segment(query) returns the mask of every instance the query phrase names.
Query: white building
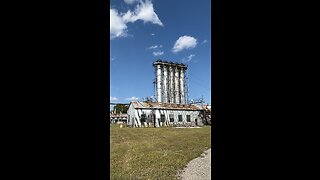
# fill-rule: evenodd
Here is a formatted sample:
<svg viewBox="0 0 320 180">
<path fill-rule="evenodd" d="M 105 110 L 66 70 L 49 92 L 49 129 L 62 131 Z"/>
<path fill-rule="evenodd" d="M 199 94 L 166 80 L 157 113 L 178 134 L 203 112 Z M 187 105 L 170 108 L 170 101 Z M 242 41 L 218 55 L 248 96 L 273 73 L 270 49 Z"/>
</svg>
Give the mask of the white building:
<svg viewBox="0 0 320 180">
<path fill-rule="evenodd" d="M 110 123 L 118 123 L 116 124 L 123 123 L 127 123 L 127 114 L 114 114 L 110 113 Z"/>
<path fill-rule="evenodd" d="M 131 102 L 128 109 L 127 114 L 127 125 L 134 127 L 149 127 L 172 126 L 201 126 L 203 125 L 201 116 L 202 108 L 194 105 L 180 104 L 167 104 L 156 102 Z"/>
</svg>

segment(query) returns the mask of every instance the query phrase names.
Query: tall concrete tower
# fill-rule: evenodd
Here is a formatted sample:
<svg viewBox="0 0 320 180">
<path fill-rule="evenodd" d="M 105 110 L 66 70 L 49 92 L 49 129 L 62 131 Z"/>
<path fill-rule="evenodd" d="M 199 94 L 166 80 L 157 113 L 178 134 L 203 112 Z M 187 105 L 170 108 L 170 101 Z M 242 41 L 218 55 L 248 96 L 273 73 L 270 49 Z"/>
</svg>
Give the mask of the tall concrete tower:
<svg viewBox="0 0 320 180">
<path fill-rule="evenodd" d="M 174 76 L 173 69 L 172 65 L 169 65 L 169 75 L 170 73 L 169 77 L 170 81 L 169 79 L 169 103 L 173 103 L 175 102 L 174 95 Z"/>
<path fill-rule="evenodd" d="M 163 66 L 163 103 L 168 103 L 168 74 L 167 72 L 168 66 Z"/>
<path fill-rule="evenodd" d="M 158 102 L 160 102 L 161 104 L 162 100 L 162 84 L 161 80 L 162 82 L 162 78 L 161 65 L 159 64 L 157 64 L 157 83 L 156 81 L 157 85 L 157 98 Z"/>
<path fill-rule="evenodd" d="M 185 94 L 185 71 L 187 70 L 187 66 L 184 64 L 170 62 L 166 61 L 158 60 L 153 63 L 154 68 L 155 66 L 156 74 L 156 90 L 157 102 L 162 103 L 184 104 L 186 103 Z"/>
<path fill-rule="evenodd" d="M 183 68 L 181 68 L 180 71 L 180 102 L 181 104 L 185 104 L 185 98 L 184 83 L 185 79 L 184 77 L 184 73 L 185 73 Z"/>
</svg>

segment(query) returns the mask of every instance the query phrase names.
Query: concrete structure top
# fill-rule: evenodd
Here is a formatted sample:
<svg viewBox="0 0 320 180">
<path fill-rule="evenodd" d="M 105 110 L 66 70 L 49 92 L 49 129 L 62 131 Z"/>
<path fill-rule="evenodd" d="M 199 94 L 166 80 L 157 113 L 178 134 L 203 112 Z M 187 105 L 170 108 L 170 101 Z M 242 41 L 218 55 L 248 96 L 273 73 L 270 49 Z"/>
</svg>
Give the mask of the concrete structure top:
<svg viewBox="0 0 320 180">
<path fill-rule="evenodd" d="M 177 63 L 169 61 L 158 60 L 154 62 L 153 65 L 153 66 L 160 65 L 162 65 L 175 66 L 180 67 L 186 69 L 187 69 L 187 65 L 182 63 Z"/>
</svg>

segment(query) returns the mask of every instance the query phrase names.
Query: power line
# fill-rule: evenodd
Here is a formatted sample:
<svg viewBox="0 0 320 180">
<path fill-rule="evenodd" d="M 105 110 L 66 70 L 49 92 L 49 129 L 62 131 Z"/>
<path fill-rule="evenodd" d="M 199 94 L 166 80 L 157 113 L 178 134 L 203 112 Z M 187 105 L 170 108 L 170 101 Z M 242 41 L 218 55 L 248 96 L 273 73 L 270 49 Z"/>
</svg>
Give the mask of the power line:
<svg viewBox="0 0 320 180">
<path fill-rule="evenodd" d="M 196 79 L 204 83 L 206 83 L 201 79 L 203 78 L 200 78 L 197 76 L 191 73 L 189 74 L 191 75 Z"/>
<path fill-rule="evenodd" d="M 193 74 L 189 74 L 192 75 L 192 78 L 189 78 L 189 79 L 198 84 L 208 89 L 212 89 L 211 88 L 207 86 L 204 82 L 204 81 L 201 80 L 194 75 Z"/>
<path fill-rule="evenodd" d="M 193 80 L 191 81 L 203 87 L 208 90 L 211 90 L 211 88 L 199 82 Z"/>
</svg>

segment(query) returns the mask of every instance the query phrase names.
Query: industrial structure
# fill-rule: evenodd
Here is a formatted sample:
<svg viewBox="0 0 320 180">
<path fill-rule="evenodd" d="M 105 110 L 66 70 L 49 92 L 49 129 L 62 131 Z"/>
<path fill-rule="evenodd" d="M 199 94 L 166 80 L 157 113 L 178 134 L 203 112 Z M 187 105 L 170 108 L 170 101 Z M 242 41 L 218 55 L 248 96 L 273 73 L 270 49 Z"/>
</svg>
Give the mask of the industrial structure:
<svg viewBox="0 0 320 180">
<path fill-rule="evenodd" d="M 180 104 L 186 104 L 185 81 L 185 73 L 188 67 L 184 64 L 176 63 L 165 61 L 158 60 L 153 63 L 154 68 L 155 66 L 156 78 L 156 92 L 157 102 L 162 103 L 168 103 L 173 104 L 171 103 Z"/>
<path fill-rule="evenodd" d="M 156 102 L 150 100 L 138 102 L 131 102 L 127 114 L 127 125 L 134 127 L 150 127 L 173 126 L 201 126 L 209 121 L 211 122 L 211 109 L 207 106 L 191 104 L 188 103 L 188 99 L 186 91 L 187 90 L 186 75 L 187 65 L 179 63 L 158 60 L 153 63 L 155 70 L 156 79 L 154 80 L 155 86 L 155 90 Z"/>
</svg>

